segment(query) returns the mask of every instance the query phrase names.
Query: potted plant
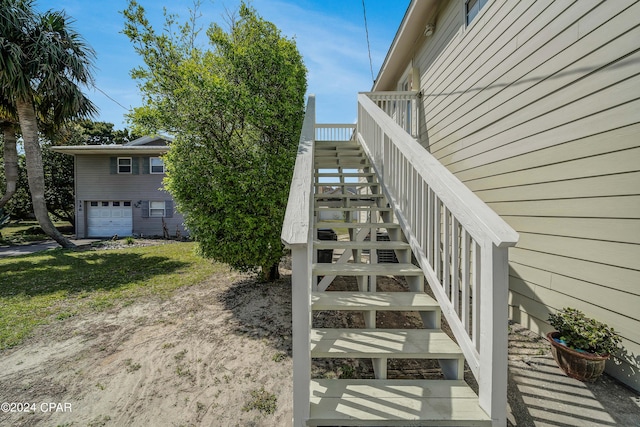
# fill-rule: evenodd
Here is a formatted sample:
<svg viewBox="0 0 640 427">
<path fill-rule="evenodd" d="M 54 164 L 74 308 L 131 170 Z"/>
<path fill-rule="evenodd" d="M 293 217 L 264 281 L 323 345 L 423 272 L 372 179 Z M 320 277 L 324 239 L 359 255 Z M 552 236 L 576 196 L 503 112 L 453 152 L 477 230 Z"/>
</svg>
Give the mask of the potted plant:
<svg viewBox="0 0 640 427">
<path fill-rule="evenodd" d="M 559 367 L 570 377 L 583 381 L 595 381 L 604 371 L 606 361 L 617 349 L 621 340 L 613 328 L 594 319 L 588 318 L 579 310 L 567 307 L 549 316 L 549 323 L 557 330 L 546 335 L 551 344 L 552 353 Z"/>
</svg>

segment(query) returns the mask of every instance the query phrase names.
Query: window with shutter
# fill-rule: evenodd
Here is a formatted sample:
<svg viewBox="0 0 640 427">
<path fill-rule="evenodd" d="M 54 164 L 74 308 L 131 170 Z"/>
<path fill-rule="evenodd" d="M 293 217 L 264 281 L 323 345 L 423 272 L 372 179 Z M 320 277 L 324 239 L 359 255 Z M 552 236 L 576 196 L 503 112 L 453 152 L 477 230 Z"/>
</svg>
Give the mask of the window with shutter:
<svg viewBox="0 0 640 427">
<path fill-rule="evenodd" d="M 152 174 L 161 174 L 165 173 L 165 169 L 163 159 L 159 157 L 152 157 L 148 160 L 150 160 L 150 170 Z"/>
<path fill-rule="evenodd" d="M 132 158 L 130 157 L 118 157 L 117 160 L 117 173 L 120 174 L 131 174 L 132 172 Z"/>
<path fill-rule="evenodd" d="M 149 204 L 149 217 L 164 217 L 165 215 L 165 210 L 166 206 L 165 201 L 150 201 Z"/>
</svg>

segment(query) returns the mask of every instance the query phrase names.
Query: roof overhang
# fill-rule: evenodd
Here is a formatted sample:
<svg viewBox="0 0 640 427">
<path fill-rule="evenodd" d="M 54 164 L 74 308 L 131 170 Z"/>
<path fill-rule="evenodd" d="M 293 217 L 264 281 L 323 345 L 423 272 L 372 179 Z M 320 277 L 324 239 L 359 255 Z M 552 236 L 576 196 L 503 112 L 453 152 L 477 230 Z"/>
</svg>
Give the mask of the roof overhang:
<svg viewBox="0 0 640 427">
<path fill-rule="evenodd" d="M 170 136 L 164 135 L 147 135 L 131 141 L 123 145 L 130 146 L 135 146 L 148 145 L 149 143 L 162 141 L 163 142 L 173 142 L 174 138 Z"/>
<path fill-rule="evenodd" d="M 433 23 L 439 6 L 442 0 L 411 0 L 403 19 L 376 79 L 373 86 L 372 91 L 387 91 L 396 89 L 395 85 L 397 81 L 402 75 L 415 51 L 417 45 L 421 40 L 425 38 L 424 33 L 425 27 L 427 23 Z"/>
<path fill-rule="evenodd" d="M 80 146 L 54 146 L 49 148 L 53 151 L 71 155 L 121 155 L 125 156 L 142 155 L 159 155 L 169 151 L 169 146 L 134 146 L 112 145 L 82 145 Z"/>
</svg>

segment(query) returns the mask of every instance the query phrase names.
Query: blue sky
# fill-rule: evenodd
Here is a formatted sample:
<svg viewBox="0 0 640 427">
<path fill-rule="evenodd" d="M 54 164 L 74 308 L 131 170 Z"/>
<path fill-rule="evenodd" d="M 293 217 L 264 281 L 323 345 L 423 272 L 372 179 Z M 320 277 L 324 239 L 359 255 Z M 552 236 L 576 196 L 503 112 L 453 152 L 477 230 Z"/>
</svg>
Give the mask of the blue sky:
<svg viewBox="0 0 640 427">
<path fill-rule="evenodd" d="M 308 93 L 316 93 L 317 121 L 321 123 L 354 123 L 356 118 L 357 92 L 370 90 L 372 82 L 361 0 L 253 0 L 252 4 L 261 16 L 277 25 L 285 36 L 294 38 L 308 68 Z M 36 9 L 43 11 L 49 9 L 64 10 L 75 19 L 74 27 L 96 51 L 95 72 L 96 86 L 127 109 L 141 105 L 141 97 L 136 84 L 129 76 L 130 70 L 141 63 L 128 38 L 122 34 L 124 19 L 120 12 L 127 7 L 127 0 L 36 0 Z M 410 0 L 365 0 L 374 77 L 376 77 Z M 163 23 L 162 10 L 165 5 L 169 11 L 186 18 L 193 0 L 137 0 L 147 10 L 147 17 L 158 31 Z M 96 120 L 113 122 L 116 128 L 126 127 L 126 110 L 97 90 L 89 88 L 85 91 L 100 110 Z M 202 1 L 200 24 L 206 28 L 212 21 L 224 25 L 224 9 L 236 10 L 239 0 Z"/>
</svg>

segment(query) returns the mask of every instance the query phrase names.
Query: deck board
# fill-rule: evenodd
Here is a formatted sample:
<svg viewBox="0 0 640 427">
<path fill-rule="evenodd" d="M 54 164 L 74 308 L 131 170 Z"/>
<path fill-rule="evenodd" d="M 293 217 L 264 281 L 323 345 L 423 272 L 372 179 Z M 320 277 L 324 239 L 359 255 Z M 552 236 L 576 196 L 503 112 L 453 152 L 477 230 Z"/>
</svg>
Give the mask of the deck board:
<svg viewBox="0 0 640 427">
<path fill-rule="evenodd" d="M 338 291 L 334 292 L 312 292 L 312 310 L 343 310 L 348 311 L 352 310 L 357 311 L 369 310 L 386 311 L 426 311 L 441 310 L 436 300 L 424 293 L 402 292 L 353 292 Z"/>
<path fill-rule="evenodd" d="M 314 426 L 329 426 L 333 425 L 350 426 L 362 425 L 373 426 L 417 425 L 424 426 L 491 426 L 491 421 L 487 414 L 479 407 L 477 396 L 463 380 L 337 380 L 311 380 L 311 395 L 310 418 L 306 424 Z"/>
<path fill-rule="evenodd" d="M 312 357 L 328 357 L 389 358 L 438 359 L 463 359 L 463 354 L 455 342 L 441 330 L 419 329 L 311 329 L 311 349 Z"/>
</svg>

